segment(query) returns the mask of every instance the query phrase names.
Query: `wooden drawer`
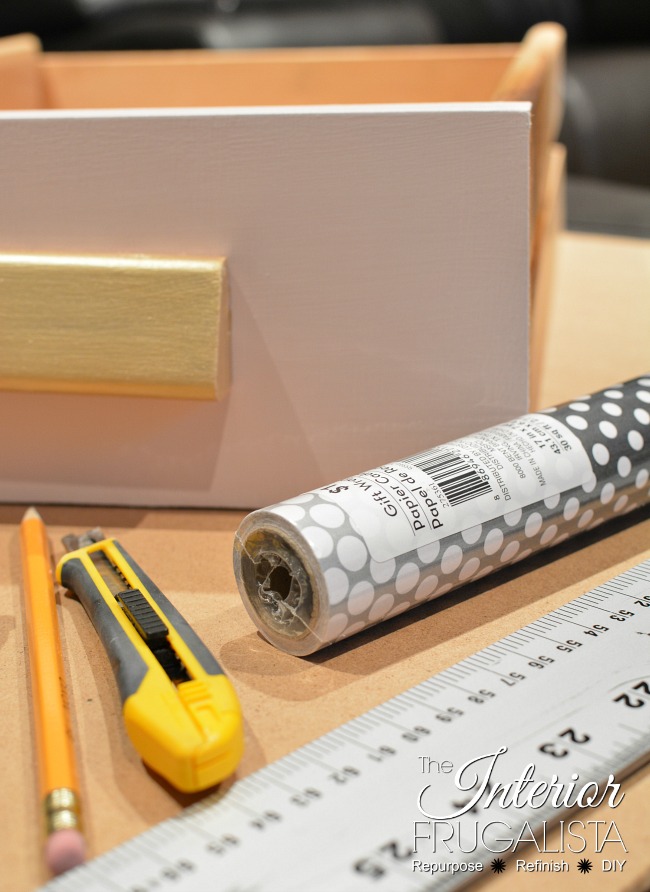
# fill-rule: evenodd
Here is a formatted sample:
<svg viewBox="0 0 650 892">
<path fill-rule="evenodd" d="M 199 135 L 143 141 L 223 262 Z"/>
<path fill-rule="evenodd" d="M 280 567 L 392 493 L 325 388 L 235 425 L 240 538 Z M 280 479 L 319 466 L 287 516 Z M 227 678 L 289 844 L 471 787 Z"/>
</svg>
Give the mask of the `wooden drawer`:
<svg viewBox="0 0 650 892">
<path fill-rule="evenodd" d="M 0 254 L 108 258 L 129 263 L 155 256 L 178 263 L 226 259 L 232 315 L 232 343 L 223 345 L 227 304 L 205 310 L 179 285 L 179 305 L 164 327 L 191 356 L 202 381 L 220 364 L 189 347 L 213 324 L 219 351 L 232 351 L 232 381 L 226 393 L 166 385 L 170 352 L 152 345 L 147 362 L 155 388 L 110 386 L 111 340 L 87 346 L 97 315 L 94 290 L 74 299 L 85 324 L 52 327 L 50 339 L 63 367 L 84 341 L 87 364 L 68 362 L 76 370 L 63 388 L 50 370 L 30 375 L 30 357 L 42 352 L 44 316 L 57 316 L 56 300 L 69 312 L 71 298 L 60 290 L 47 300 L 56 310 L 46 315 L 19 292 L 0 289 L 0 314 L 24 307 L 19 363 L 0 369 L 0 408 L 11 433 L 0 448 L 0 498 L 14 500 L 252 507 L 407 454 L 525 411 L 528 397 L 528 283 L 540 281 L 538 253 L 552 242 L 554 214 L 541 214 L 548 188 L 551 145 L 559 124 L 563 36 L 553 25 L 534 28 L 521 46 L 377 48 L 210 53 L 43 54 L 29 35 L 5 40 L 0 62 L 0 129 L 2 140 Z M 113 335 L 135 345 L 120 354 L 129 381 L 142 364 L 135 335 L 157 315 L 140 295 L 126 291 Z M 100 354 L 106 371 L 102 387 L 92 384 Z M 57 432 L 44 442 L 42 428 Z"/>
<path fill-rule="evenodd" d="M 534 216 L 544 193 L 551 146 L 558 135 L 563 109 L 565 31 L 557 23 L 545 23 L 532 27 L 521 44 L 453 45 L 263 50 L 216 52 L 207 50 L 131 52 L 41 53 L 38 41 L 28 34 L 9 39 L 0 60 L 7 72 L 0 82 L 0 108 L 104 109 L 131 108 L 210 107 L 390 103 L 464 103 L 525 100 L 531 102 L 531 208 Z"/>
</svg>

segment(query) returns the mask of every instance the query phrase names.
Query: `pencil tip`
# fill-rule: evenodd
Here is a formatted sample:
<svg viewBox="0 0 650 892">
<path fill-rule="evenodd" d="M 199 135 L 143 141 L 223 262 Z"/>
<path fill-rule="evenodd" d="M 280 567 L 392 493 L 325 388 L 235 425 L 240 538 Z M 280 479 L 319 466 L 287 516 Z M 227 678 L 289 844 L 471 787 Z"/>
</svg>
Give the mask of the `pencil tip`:
<svg viewBox="0 0 650 892">
<path fill-rule="evenodd" d="M 42 519 L 39 513 L 35 507 L 28 508 L 23 517 L 23 520 L 36 519 Z"/>
</svg>

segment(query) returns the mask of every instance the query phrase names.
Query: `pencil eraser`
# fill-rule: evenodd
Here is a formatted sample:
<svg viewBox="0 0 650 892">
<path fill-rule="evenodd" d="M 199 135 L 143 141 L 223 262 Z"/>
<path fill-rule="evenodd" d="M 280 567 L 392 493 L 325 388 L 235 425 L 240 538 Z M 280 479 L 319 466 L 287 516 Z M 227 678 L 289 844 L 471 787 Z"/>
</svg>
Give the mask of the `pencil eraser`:
<svg viewBox="0 0 650 892">
<path fill-rule="evenodd" d="M 45 845 L 45 861 L 50 871 L 55 875 L 61 874 L 83 863 L 85 859 L 85 842 L 81 833 L 74 829 L 64 829 L 53 832 L 48 838 Z"/>
</svg>

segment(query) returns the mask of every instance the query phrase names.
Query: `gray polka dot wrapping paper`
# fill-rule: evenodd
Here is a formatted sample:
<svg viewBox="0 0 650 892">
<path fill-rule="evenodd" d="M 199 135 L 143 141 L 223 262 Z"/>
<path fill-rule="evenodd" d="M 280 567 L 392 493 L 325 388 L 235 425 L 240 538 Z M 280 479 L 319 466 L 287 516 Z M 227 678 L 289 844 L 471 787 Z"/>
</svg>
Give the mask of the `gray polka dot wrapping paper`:
<svg viewBox="0 0 650 892">
<path fill-rule="evenodd" d="M 304 656 L 547 548 L 650 502 L 650 374 L 546 409 L 356 475 L 249 514 L 237 530 L 234 549 L 235 574 L 244 605 L 263 636 L 283 651 Z"/>
</svg>

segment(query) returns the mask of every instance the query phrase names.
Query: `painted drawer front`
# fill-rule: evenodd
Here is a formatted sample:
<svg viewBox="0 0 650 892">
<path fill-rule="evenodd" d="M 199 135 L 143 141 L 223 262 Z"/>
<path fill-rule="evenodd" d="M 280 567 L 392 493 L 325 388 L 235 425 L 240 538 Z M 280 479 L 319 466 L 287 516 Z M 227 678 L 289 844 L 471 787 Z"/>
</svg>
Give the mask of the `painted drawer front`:
<svg viewBox="0 0 650 892">
<path fill-rule="evenodd" d="M 232 320 L 232 378 L 228 394 L 219 402 L 140 397 L 0 392 L 5 435 L 0 444 L 0 499 L 9 500 L 255 507 L 520 414 L 527 408 L 528 244 L 528 106 L 524 103 L 476 104 L 152 111 L 7 112 L 0 114 L 0 253 L 147 254 L 189 258 L 227 257 Z M 190 298 L 178 310 L 179 333 L 192 321 L 195 308 Z M 59 335 L 61 364 L 76 346 Z"/>
</svg>

